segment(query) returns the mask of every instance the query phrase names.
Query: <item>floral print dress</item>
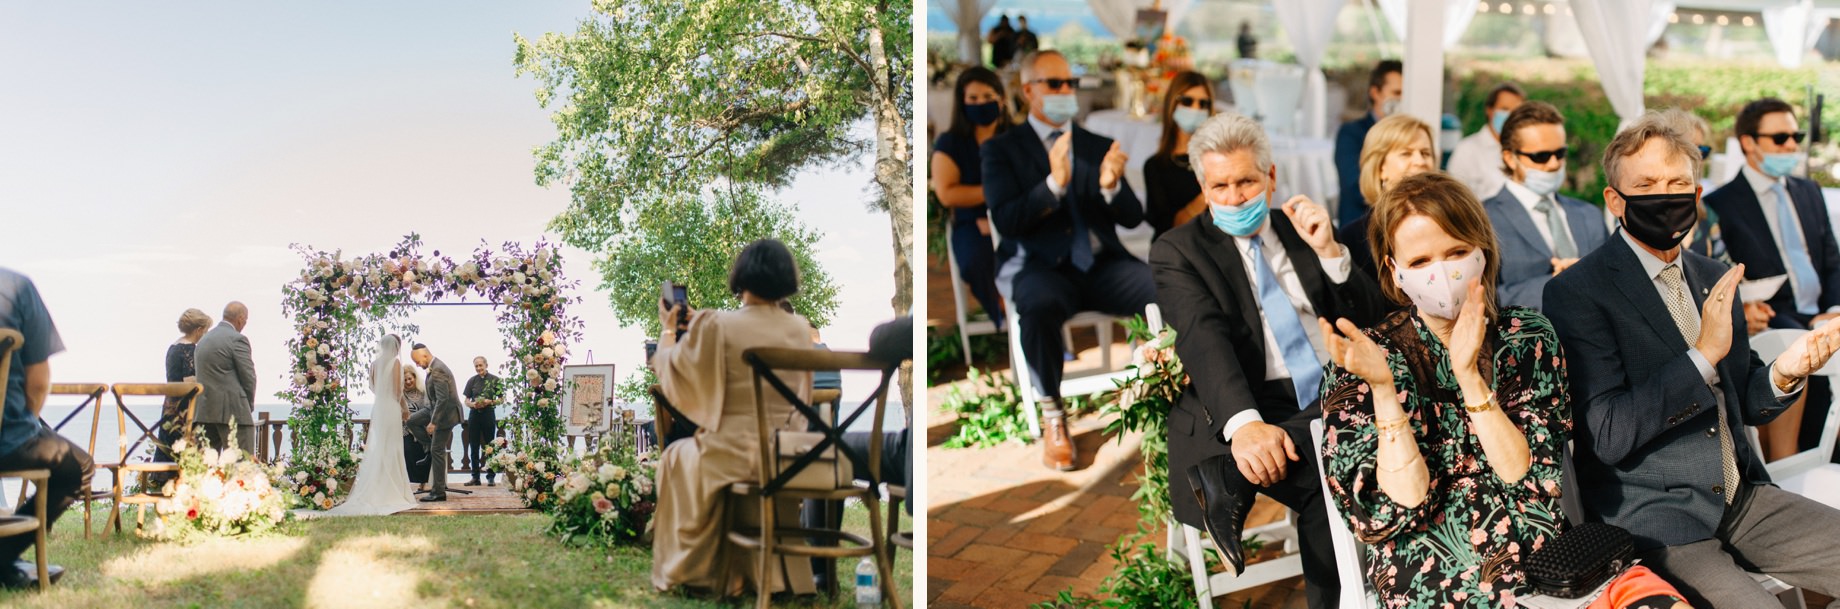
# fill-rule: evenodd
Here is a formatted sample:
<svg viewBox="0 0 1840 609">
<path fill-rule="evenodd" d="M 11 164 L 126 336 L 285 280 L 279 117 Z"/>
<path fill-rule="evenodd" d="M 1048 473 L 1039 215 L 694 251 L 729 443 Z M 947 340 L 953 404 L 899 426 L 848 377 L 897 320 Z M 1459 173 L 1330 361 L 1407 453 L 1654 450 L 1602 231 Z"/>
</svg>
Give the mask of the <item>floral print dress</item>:
<svg viewBox="0 0 1840 609">
<path fill-rule="evenodd" d="M 1429 473 L 1428 499 L 1412 509 L 1394 502 L 1379 489 L 1376 461 L 1378 442 L 1371 391 L 1366 382 L 1339 366 L 1330 365 L 1323 400 L 1325 431 L 1322 459 L 1331 493 L 1355 535 L 1367 545 L 1367 576 L 1388 608 L 1479 607 L 1516 607 L 1516 597 L 1534 593 L 1519 565 L 1523 554 L 1537 550 L 1564 530 L 1565 518 L 1560 504 L 1563 449 L 1570 430 L 1565 364 L 1556 335 L 1547 318 L 1529 308 L 1512 307 L 1502 310 L 1480 352 L 1494 364 L 1479 366 L 1495 393 L 1498 406 L 1526 435 L 1533 465 L 1525 477 L 1511 485 L 1494 473 L 1470 424 L 1446 348 L 1417 317 L 1415 308 L 1395 313 L 1368 334 L 1386 353 L 1397 391 Z"/>
</svg>

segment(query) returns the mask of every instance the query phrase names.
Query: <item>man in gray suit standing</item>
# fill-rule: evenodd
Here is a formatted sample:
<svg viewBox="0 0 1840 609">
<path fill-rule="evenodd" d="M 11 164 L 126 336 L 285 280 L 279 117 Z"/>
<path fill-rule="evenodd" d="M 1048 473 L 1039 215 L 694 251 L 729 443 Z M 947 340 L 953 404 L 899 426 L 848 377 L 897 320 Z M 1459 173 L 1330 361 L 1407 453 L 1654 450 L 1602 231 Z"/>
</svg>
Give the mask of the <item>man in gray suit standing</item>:
<svg viewBox="0 0 1840 609">
<path fill-rule="evenodd" d="M 431 491 L 420 501 L 427 502 L 445 501 L 453 427 L 460 424 L 463 410 L 454 376 L 445 363 L 433 356 L 427 346 L 417 342 L 411 354 L 412 360 L 426 371 L 425 383 L 427 400 L 430 407 L 410 419 L 410 431 L 429 451 Z"/>
<path fill-rule="evenodd" d="M 247 324 L 249 312 L 244 303 L 232 302 L 225 306 L 220 324 L 211 330 L 197 343 L 195 358 L 197 380 L 204 387 L 195 409 L 194 423 L 203 427 L 204 437 L 214 449 L 227 447 L 233 424 L 237 445 L 243 451 L 253 451 L 256 443 L 256 432 L 252 415 L 256 392 L 256 381 L 249 340 L 240 332 Z"/>
<path fill-rule="evenodd" d="M 1833 531 L 1840 530 L 1840 511 L 1773 486 L 1767 470 L 1750 445 L 1744 428 L 1773 421 L 1801 394 L 1811 373 L 1825 365 L 1840 345 L 1840 324 L 1829 324 L 1800 337 L 1768 365 L 1751 349 L 1735 289 L 1745 266 L 1732 268 L 1680 246 L 1697 222 L 1699 151 L 1657 120 L 1643 119 L 1616 136 L 1604 151 L 1607 208 L 1623 226 L 1607 243 L 1546 283 L 1544 307 L 1563 345 L 1577 420 L 1575 449 L 1579 488 L 1589 516 L 1628 529 L 1636 539 L 1637 557 L 1675 585 L 1694 607 L 1766 607 L 1778 604 L 1746 571 L 1769 574 L 1789 584 L 1832 596 L 1840 593 L 1840 544 L 1833 543 Z"/>
</svg>

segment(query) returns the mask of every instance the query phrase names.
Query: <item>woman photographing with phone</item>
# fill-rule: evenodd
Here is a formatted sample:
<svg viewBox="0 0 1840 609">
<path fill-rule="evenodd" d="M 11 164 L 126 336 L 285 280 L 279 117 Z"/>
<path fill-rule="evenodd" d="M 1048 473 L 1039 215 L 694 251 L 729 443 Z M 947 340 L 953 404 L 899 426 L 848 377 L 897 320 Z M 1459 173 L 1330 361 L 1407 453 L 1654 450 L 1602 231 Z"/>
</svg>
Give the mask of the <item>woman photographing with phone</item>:
<svg viewBox="0 0 1840 609">
<path fill-rule="evenodd" d="M 1323 381 L 1324 432 L 1322 462 L 1330 491 L 1355 535 L 1368 545 L 1368 575 L 1388 607 L 1413 603 L 1502 606 L 1537 592 L 1522 568 L 1523 556 L 1554 542 L 1568 526 L 1560 501 L 1563 451 L 1572 427 L 1565 363 L 1555 332 L 1543 314 L 1524 307 L 1497 308 L 1498 245 L 1485 210 L 1465 185 L 1439 172 L 1400 179 L 1373 207 L 1368 236 L 1385 295 L 1408 308 L 1395 312 L 1373 329 L 1362 331 L 1346 320 L 1318 322 L 1334 364 Z M 1607 607 L 1678 608 L 1675 591 L 1643 567 L 1625 571 L 1600 600 Z"/>
</svg>

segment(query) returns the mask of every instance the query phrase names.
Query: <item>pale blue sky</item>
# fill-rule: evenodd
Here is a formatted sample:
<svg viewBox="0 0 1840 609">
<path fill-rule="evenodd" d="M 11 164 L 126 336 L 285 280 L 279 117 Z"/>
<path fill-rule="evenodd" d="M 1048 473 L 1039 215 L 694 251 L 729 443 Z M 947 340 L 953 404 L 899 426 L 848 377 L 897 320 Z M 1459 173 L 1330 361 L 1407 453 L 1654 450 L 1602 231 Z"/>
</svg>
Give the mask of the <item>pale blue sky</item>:
<svg viewBox="0 0 1840 609">
<path fill-rule="evenodd" d="M 243 299 L 254 310 L 249 327 L 264 400 L 282 386 L 285 335 L 293 330 L 279 310 L 281 289 L 302 267 L 290 242 L 362 254 L 386 248 L 411 231 L 420 233 L 431 250 L 469 251 L 480 242 L 534 241 L 569 198 L 566 191 L 535 186 L 530 150 L 554 136 L 546 113 L 534 100 L 535 81 L 514 77 L 512 35 L 570 30 L 590 9 L 587 1 L 555 2 L 114 2 L 0 2 L 0 127 L 0 264 L 33 276 L 51 309 L 69 350 L 51 361 L 59 381 L 161 381 L 163 352 L 176 336 L 176 317 L 189 306 L 217 317 L 225 301 Z M 842 311 L 824 338 L 836 348 L 863 348 L 871 327 L 892 316 L 893 265 L 887 216 L 868 211 L 868 157 L 841 169 L 812 172 L 778 195 L 824 236 L 818 258 L 841 287 Z M 574 363 L 593 350 L 596 363 L 615 363 L 622 378 L 641 361 L 641 333 L 618 327 L 583 250 L 564 252 L 584 302 L 575 309 L 589 326 Z M 435 353 L 459 368 L 474 354 L 503 353 L 490 308 L 427 308 L 412 316 Z"/>
</svg>

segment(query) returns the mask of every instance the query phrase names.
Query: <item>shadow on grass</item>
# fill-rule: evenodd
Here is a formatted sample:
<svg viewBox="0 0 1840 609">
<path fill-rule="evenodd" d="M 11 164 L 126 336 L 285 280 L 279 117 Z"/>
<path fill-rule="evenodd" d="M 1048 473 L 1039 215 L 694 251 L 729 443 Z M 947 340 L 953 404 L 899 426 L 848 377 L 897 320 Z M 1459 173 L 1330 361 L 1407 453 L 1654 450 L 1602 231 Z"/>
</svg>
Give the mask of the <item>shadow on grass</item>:
<svg viewBox="0 0 1840 609">
<path fill-rule="evenodd" d="M 81 513 L 72 513 L 62 520 L 49 549 L 52 562 L 66 567 L 68 573 L 48 594 L 0 592 L 0 606 L 36 608 L 119 607 L 576 607 L 717 607 L 715 600 L 654 593 L 651 584 L 650 546 L 604 549 L 566 546 L 544 532 L 549 520 L 544 515 L 406 516 L 327 518 L 289 523 L 278 534 L 252 539 L 216 539 L 191 544 L 157 543 L 99 531 L 87 541 L 82 536 Z M 895 570 L 905 596 L 912 598 L 912 556 L 900 551 Z M 837 598 L 799 599 L 788 607 L 845 607 L 853 604 L 847 590 Z M 847 513 L 846 528 L 866 529 L 866 511 L 857 506 Z M 856 563 L 838 566 L 848 582 Z"/>
</svg>

